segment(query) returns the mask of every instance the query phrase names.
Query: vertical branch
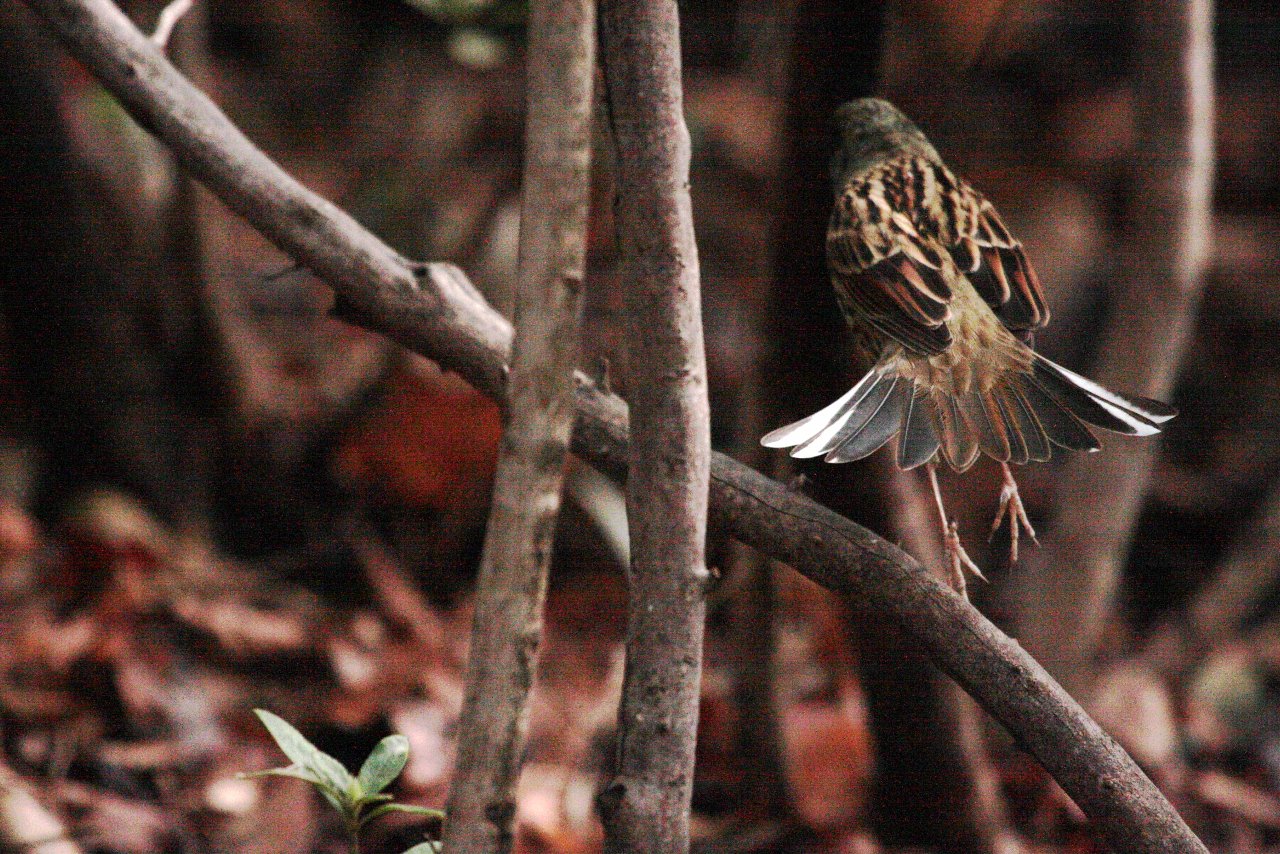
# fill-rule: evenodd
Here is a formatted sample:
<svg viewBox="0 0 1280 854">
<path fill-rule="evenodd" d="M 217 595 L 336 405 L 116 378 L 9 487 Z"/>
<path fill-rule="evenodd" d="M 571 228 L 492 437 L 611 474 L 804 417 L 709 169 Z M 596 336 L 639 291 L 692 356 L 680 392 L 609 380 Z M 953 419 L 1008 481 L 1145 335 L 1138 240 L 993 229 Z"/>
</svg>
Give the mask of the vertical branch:
<svg viewBox="0 0 1280 854">
<path fill-rule="evenodd" d="M 733 607 L 730 639 L 737 653 L 734 681 L 734 698 L 740 718 L 737 741 L 751 795 L 757 798 L 769 818 L 781 823 L 794 819 L 791 791 L 787 775 L 785 748 L 776 693 L 777 671 L 776 655 L 777 631 L 774 617 L 778 604 L 775 568 L 769 559 L 739 542 L 733 540 L 731 553 L 744 580 Z"/>
<path fill-rule="evenodd" d="M 1160 398 L 1169 396 L 1192 332 L 1209 253 L 1213 159 L 1212 0 L 1145 1 L 1138 4 L 1138 43 L 1133 54 L 1141 60 L 1136 82 L 1139 129 L 1127 225 L 1119 258 L 1129 280 L 1112 305 L 1113 317 L 1102 338 L 1103 360 L 1092 374 L 1104 385 Z M 1047 547 L 1033 557 L 1022 574 L 1016 605 L 1025 645 L 1071 689 L 1087 686 L 1090 665 L 1109 617 L 1158 450 L 1156 442 L 1115 440 L 1101 455 L 1075 457 L 1063 471 L 1060 496 Z"/>
<path fill-rule="evenodd" d="M 457 769 L 450 795 L 443 842 L 451 852 L 509 852 L 513 846 L 514 790 L 525 740 L 527 700 L 535 668 L 553 534 L 561 498 L 564 462 L 574 415 L 573 372 L 577 357 L 589 196 L 593 73 L 595 44 L 594 7 L 591 0 L 537 0 L 530 9 L 528 100 L 517 297 L 508 418 L 496 471 L 491 510 L 478 583 Z"/>
<path fill-rule="evenodd" d="M 794 820 L 776 692 L 777 601 L 776 568 L 768 558 L 737 541 L 730 541 L 723 567 L 727 577 L 740 579 L 731 602 L 729 638 L 735 652 L 733 696 L 740 717 L 735 740 L 742 758 L 748 798 L 754 799 L 771 819 L 783 825 Z M 769 314 L 761 297 L 769 297 L 769 289 L 744 301 L 749 331 L 735 342 L 736 356 L 743 366 L 729 452 L 735 459 L 760 469 L 765 464 L 765 450 L 759 443 L 771 416 L 764 401 L 769 392 L 768 337 Z M 737 25 L 744 43 L 744 78 L 754 89 L 774 95 L 782 95 L 791 76 L 792 42 L 799 10 L 798 0 L 745 0 L 737 6 Z M 777 233 L 778 205 L 765 206 L 769 235 Z M 771 251 L 765 257 L 765 277 L 773 267 Z M 775 188 L 782 182 L 779 174 L 770 179 Z"/>
<path fill-rule="evenodd" d="M 628 333 L 632 370 L 629 379 L 632 436 L 627 497 L 632 543 L 628 641 L 622 703 L 619 714 L 617 777 L 600 797 L 609 851 L 686 852 L 698 709 L 707 574 L 704 555 L 710 459 L 709 418 L 699 296 L 699 271 L 689 192 L 690 137 L 683 118 L 678 14 L 675 0 L 605 0 L 601 15 L 601 52 L 617 160 L 616 219 L 627 293 Z"/>
<path fill-rule="evenodd" d="M 946 847 L 948 851 L 982 854 L 1011 850 L 1013 835 L 1008 824 L 1008 813 L 982 730 L 983 713 L 976 703 L 911 646 L 902 629 L 885 621 L 876 609 L 860 605 L 856 612 L 866 692 L 878 739 L 875 831 L 887 843 Z M 879 476 L 887 482 L 888 503 L 891 508 L 889 530 L 901 539 L 902 547 L 943 578 L 946 557 L 936 533 L 936 511 L 928 489 L 916 473 L 899 471 L 889 460 L 881 460 Z"/>
<path fill-rule="evenodd" d="M 41 489 L 40 503 L 52 506 L 90 481 L 120 484 L 144 497 L 156 512 L 170 521 L 190 523 L 200 518 L 205 507 L 202 481 L 190 471 L 187 447 L 194 419 L 190 400 L 196 390 L 184 370 L 197 339 L 186 326 L 184 311 L 195 299 L 197 283 L 180 279 L 158 252 L 158 242 L 133 227 L 152 211 L 139 212 L 136 196 L 107 191 L 84 160 L 58 105 L 66 94 L 55 69 L 59 54 L 34 31 L 35 20 L 23 8 L 6 3 L 0 11 L 0 101 L 7 105 L 0 116 L 0 159 L 9 175 L 0 191 L 0 218 L 29 223 L 22 229 L 6 227 L 0 237 L 0 282 L 45 282 L 45 288 L 6 286 L 0 294 L 14 376 L 41 422 L 31 433 L 49 459 L 58 461 Z M 164 159 L 162 147 L 139 146 Z"/>
</svg>

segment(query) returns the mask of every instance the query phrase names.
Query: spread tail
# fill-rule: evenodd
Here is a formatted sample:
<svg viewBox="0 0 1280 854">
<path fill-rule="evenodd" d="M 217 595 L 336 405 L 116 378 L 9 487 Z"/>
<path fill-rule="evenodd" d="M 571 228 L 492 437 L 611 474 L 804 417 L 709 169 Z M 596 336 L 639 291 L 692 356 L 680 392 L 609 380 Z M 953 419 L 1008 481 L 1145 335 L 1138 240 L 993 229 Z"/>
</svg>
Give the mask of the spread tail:
<svg viewBox="0 0 1280 854">
<path fill-rule="evenodd" d="M 1161 425 L 1176 415 L 1176 409 L 1154 400 L 1117 394 L 1036 354 L 1030 372 L 1010 372 L 986 392 L 975 389 L 962 395 L 940 394 L 898 374 L 891 363 L 876 366 L 843 396 L 816 414 L 767 434 L 760 442 L 770 448 L 791 448 L 791 456 L 801 458 L 824 456 L 829 463 L 849 462 L 867 457 L 897 435 L 897 464 L 904 469 L 911 469 L 933 459 L 939 452 L 952 468 L 964 472 L 983 453 L 998 461 L 1018 464 L 1051 459 L 1054 447 L 1095 452 L 1101 446 L 1088 425 L 1114 432 L 1143 436 L 1158 433 Z"/>
</svg>

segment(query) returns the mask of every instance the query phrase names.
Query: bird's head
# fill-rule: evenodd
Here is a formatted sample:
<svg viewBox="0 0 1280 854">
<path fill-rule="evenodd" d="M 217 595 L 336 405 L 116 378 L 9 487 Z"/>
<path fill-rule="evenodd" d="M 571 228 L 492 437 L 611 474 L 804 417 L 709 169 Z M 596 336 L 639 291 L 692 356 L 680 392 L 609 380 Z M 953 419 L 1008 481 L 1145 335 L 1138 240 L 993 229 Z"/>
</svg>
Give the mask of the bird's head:
<svg viewBox="0 0 1280 854">
<path fill-rule="evenodd" d="M 863 170 L 891 156 L 910 151 L 937 157 L 936 153 L 921 130 L 896 107 L 887 101 L 876 98 L 864 98 L 845 103 L 835 112 L 835 122 L 839 143 L 832 165 L 832 177 L 838 191 L 850 173 Z"/>
</svg>

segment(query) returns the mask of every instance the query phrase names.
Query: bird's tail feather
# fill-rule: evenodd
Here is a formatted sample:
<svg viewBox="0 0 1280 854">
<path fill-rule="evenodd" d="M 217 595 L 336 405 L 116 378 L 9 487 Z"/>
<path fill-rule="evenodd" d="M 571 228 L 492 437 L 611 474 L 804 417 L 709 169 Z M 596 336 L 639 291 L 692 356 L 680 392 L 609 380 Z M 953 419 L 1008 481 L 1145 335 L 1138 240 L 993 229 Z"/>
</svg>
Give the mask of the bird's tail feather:
<svg viewBox="0 0 1280 854">
<path fill-rule="evenodd" d="M 910 397 L 909 382 L 883 366 L 877 366 L 839 400 L 814 415 L 764 436 L 761 443 L 768 447 L 792 448 L 791 455 L 798 458 L 809 458 L 825 455 L 829 462 L 847 462 L 867 456 L 885 444 L 897 433 L 904 401 Z"/>
<path fill-rule="evenodd" d="M 953 469 L 965 471 L 984 453 L 996 460 L 1018 464 L 1051 459 L 1054 447 L 1095 452 L 1101 446 L 1087 425 L 1130 435 L 1151 435 L 1177 413 L 1172 407 L 1146 398 L 1119 395 L 1036 354 L 1030 372 L 1010 372 L 986 392 L 975 389 L 963 395 L 936 394 L 885 364 L 876 366 L 840 399 L 809 417 L 770 433 L 761 440 L 766 447 L 791 449 L 793 458 L 825 457 L 828 462 L 848 462 L 866 457 L 898 435 L 897 462 L 902 469 L 915 468 L 940 454 Z"/>
<path fill-rule="evenodd" d="M 859 405 L 856 413 L 836 436 L 834 445 L 824 458 L 829 462 L 836 463 L 853 461 L 864 458 L 882 447 L 899 432 L 903 408 L 912 397 L 911 382 L 895 375 L 887 375 L 877 382 L 873 389 Z"/>
<path fill-rule="evenodd" d="M 772 431 L 761 439 L 761 445 L 772 448 L 795 448 L 791 455 L 796 456 L 811 444 L 822 444 L 843 425 L 872 384 L 882 377 L 878 367 L 866 375 L 844 395 L 823 409 L 799 421 Z M 817 456 L 820 451 L 810 456 Z"/>
<path fill-rule="evenodd" d="M 761 441 L 764 446 L 774 448 L 791 448 L 791 456 L 801 458 L 824 456 L 828 462 L 848 462 L 864 458 L 883 446 L 905 427 L 908 440 L 901 443 L 899 457 L 906 453 L 915 466 L 932 457 L 937 452 L 938 441 L 934 432 L 931 400 L 913 382 L 886 365 L 878 365 L 837 401 L 811 416 L 767 434 Z"/>
<path fill-rule="evenodd" d="M 1035 353 L 1031 382 L 1059 402 L 1084 422 L 1111 431 L 1131 435 L 1145 436 L 1159 433 L 1161 424 L 1176 416 L 1176 409 L 1160 402 L 1141 397 L 1120 395 Z"/>
<path fill-rule="evenodd" d="M 897 463 L 900 468 L 908 470 L 923 464 L 935 456 L 940 446 L 940 440 L 936 426 L 937 416 L 933 398 L 922 386 L 913 383 L 912 395 L 903 408 L 897 452 Z"/>
</svg>

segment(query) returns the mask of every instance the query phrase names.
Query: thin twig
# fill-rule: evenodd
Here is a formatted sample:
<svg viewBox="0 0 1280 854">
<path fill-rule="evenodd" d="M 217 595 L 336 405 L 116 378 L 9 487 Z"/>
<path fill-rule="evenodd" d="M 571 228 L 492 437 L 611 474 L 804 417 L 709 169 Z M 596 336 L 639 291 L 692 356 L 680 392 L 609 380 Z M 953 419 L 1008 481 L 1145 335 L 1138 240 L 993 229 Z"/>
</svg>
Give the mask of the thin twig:
<svg viewBox="0 0 1280 854">
<path fill-rule="evenodd" d="M 619 720 L 616 775 L 600 797 L 607 852 L 687 852 L 699 699 L 707 572 L 704 555 L 710 463 L 710 423 L 700 306 L 699 271 L 689 191 L 690 138 L 683 117 L 678 13 L 675 0 L 603 0 L 601 7 L 601 53 L 616 160 L 616 219 L 627 302 L 632 436 L 627 499 L 632 548 L 625 674 Z"/>
<path fill-rule="evenodd" d="M 161 52 L 166 52 L 174 28 L 191 9 L 194 4 L 194 0 L 172 0 L 162 11 L 158 18 L 155 31 L 152 36 L 152 41 Z"/>
<path fill-rule="evenodd" d="M 791 565 L 821 585 L 860 599 L 900 625 L 919 648 L 956 680 L 1040 760 L 1115 850 L 1147 854 L 1207 851 L 1141 770 L 1021 647 L 899 549 L 852 522 L 721 454 L 712 454 L 712 518 L 730 534 Z M 495 399 L 504 400 L 512 331 L 502 317 L 476 298 L 474 285 L 447 263 L 416 266 L 397 255 L 339 209 L 307 190 L 256 149 L 205 96 L 191 86 L 109 0 L 24 0 L 44 18 L 76 57 L 122 102 L 133 117 L 173 147 L 182 163 L 274 243 L 330 282 L 360 323 L 454 370 Z M 625 405 L 577 374 L 577 421 L 571 450 L 617 478 L 625 474 L 629 443 Z"/>
<path fill-rule="evenodd" d="M 1128 279 L 1112 306 L 1112 318 L 1099 344 L 1103 359 L 1092 374 L 1106 386 L 1167 399 L 1192 334 L 1209 255 L 1213 161 L 1212 0 L 1138 3 L 1139 41 L 1133 55 L 1141 59 L 1136 86 L 1139 133 L 1133 158 L 1133 187 L 1120 263 Z M 1023 641 L 1070 689 L 1084 690 L 1089 685 L 1094 657 L 1116 605 L 1116 593 L 1159 448 L 1157 442 L 1117 440 L 1100 455 L 1076 455 L 1062 471 L 1055 515 L 1045 547 L 1032 555 L 1019 574 L 1014 604 Z"/>
<path fill-rule="evenodd" d="M 508 416 L 495 474 L 492 504 L 478 579 L 456 773 L 452 783 L 443 840 L 449 852 L 509 852 L 514 841 L 515 789 L 526 739 L 528 697 L 535 671 L 554 529 L 560 506 L 564 467 L 573 419 L 573 374 L 577 359 L 588 219 L 595 26 L 593 0 L 535 0 L 530 8 L 528 94 L 517 295 Z"/>
</svg>

